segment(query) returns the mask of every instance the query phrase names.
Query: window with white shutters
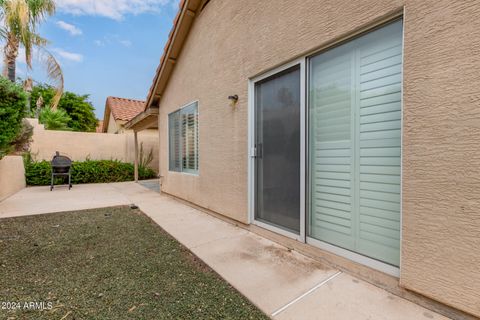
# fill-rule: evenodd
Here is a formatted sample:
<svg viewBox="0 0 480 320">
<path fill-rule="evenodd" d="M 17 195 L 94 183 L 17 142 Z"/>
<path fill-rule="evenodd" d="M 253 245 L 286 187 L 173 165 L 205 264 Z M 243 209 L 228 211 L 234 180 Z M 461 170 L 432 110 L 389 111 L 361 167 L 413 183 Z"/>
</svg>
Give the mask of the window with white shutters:
<svg viewBox="0 0 480 320">
<path fill-rule="evenodd" d="M 402 41 L 402 21 L 398 21 L 311 58 L 309 65 L 309 178 L 310 184 L 309 236 L 316 239 L 398 266 L 400 257 L 400 227 L 401 139 Z"/>
<path fill-rule="evenodd" d="M 168 119 L 169 125 L 169 170 L 173 171 L 191 173 L 198 173 L 199 154 L 198 149 L 198 103 L 194 102 L 181 109 L 170 114 Z"/>
</svg>

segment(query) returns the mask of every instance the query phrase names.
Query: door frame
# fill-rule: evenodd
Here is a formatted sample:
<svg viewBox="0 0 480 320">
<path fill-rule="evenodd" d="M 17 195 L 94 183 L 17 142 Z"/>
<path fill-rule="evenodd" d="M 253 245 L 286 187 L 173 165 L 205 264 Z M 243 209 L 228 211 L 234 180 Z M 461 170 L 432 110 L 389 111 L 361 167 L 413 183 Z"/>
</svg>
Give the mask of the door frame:
<svg viewBox="0 0 480 320">
<path fill-rule="evenodd" d="M 305 206 L 306 202 L 306 105 L 306 58 L 302 57 L 270 70 L 258 76 L 249 79 L 248 90 L 248 215 L 249 223 L 256 225 L 284 236 L 289 237 L 301 242 L 306 242 L 306 210 Z M 300 195 L 300 205 L 299 209 L 300 217 L 300 233 L 298 234 L 291 232 L 255 219 L 255 210 L 256 176 L 255 178 L 256 166 L 256 161 L 254 148 L 255 142 L 256 119 L 255 104 L 255 84 L 260 81 L 297 65 L 300 66 L 300 136 L 300 177 L 299 181 Z"/>
</svg>

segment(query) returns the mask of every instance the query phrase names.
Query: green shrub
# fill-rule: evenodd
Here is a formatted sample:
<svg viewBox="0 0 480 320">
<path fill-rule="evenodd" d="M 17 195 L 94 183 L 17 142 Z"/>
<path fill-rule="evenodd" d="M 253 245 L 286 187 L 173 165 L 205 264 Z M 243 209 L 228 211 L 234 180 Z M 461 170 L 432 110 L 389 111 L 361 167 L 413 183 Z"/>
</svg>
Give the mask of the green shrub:
<svg viewBox="0 0 480 320">
<path fill-rule="evenodd" d="M 95 109 L 89 99 L 89 95 L 81 95 L 66 91 L 65 91 L 60 100 L 58 106 L 58 110 L 63 110 L 66 112 L 70 119 L 67 123 L 68 128 L 73 131 L 86 132 L 95 132 L 98 124 L 95 114 Z M 43 99 L 43 106 L 50 106 L 56 93 L 54 88 L 45 84 L 38 84 L 33 87 L 30 103 L 32 107 L 32 115 L 39 113 L 36 109 L 38 108 L 37 103 L 40 97 Z"/>
<path fill-rule="evenodd" d="M 51 108 L 46 107 L 41 110 L 39 118 L 39 122 L 44 125 L 46 130 L 60 130 L 67 131 L 72 130 L 68 126 L 68 122 L 72 120 L 65 111 L 60 109 L 56 110 L 52 110 Z"/>
<path fill-rule="evenodd" d="M 134 165 L 115 160 L 89 160 L 81 162 L 74 162 L 72 165 L 72 184 L 104 183 L 130 181 L 134 181 Z M 50 185 L 51 173 L 50 161 L 31 162 L 26 156 L 25 166 L 27 185 L 34 186 Z M 156 178 L 156 173 L 150 168 L 139 167 L 139 180 Z M 63 178 L 58 178 L 57 183 Z"/>
<path fill-rule="evenodd" d="M 27 96 L 20 86 L 0 76 L 0 159 L 12 150 L 12 143 L 19 133 L 22 127 L 22 118 L 24 117 L 27 100 Z"/>
<path fill-rule="evenodd" d="M 50 185 L 51 171 L 50 163 L 46 161 L 40 161 L 42 162 L 37 162 L 25 163 L 25 172 L 27 184 L 28 185 L 38 186 L 43 185 Z"/>
<path fill-rule="evenodd" d="M 71 119 L 68 123 L 68 127 L 74 131 L 87 132 L 95 132 L 98 125 L 98 121 L 95 115 L 95 109 L 92 104 L 88 101 L 89 97 L 88 95 L 78 95 L 74 93 L 70 92 L 65 92 L 60 100 L 58 107 L 59 110 L 65 110 L 68 115 Z"/>
</svg>

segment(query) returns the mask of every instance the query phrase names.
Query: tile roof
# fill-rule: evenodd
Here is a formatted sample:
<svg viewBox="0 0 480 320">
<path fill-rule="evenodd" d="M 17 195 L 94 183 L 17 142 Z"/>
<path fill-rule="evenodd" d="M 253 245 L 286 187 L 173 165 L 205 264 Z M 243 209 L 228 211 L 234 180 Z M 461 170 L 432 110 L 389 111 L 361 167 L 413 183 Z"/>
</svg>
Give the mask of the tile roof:
<svg viewBox="0 0 480 320">
<path fill-rule="evenodd" d="M 143 111 L 145 107 L 145 101 L 136 100 L 116 97 L 108 97 L 106 103 L 106 107 L 110 109 L 112 113 L 115 120 L 120 120 L 129 121 Z"/>
</svg>

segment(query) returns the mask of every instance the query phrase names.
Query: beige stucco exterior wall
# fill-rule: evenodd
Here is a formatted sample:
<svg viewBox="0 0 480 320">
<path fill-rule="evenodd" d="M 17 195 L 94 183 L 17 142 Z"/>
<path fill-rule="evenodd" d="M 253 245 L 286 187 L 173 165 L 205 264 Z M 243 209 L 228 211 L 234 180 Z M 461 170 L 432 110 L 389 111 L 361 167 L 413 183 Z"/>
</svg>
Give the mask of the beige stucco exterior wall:
<svg viewBox="0 0 480 320">
<path fill-rule="evenodd" d="M 122 133 L 124 132 L 123 125 L 127 122 L 125 121 L 119 120 L 115 120 L 115 119 L 112 112 L 110 112 L 110 115 L 108 123 L 107 131 L 106 133 L 116 134 L 117 133 Z"/>
<path fill-rule="evenodd" d="M 406 6 L 405 31 L 403 166 L 403 228 L 401 284 L 409 288 L 476 315 L 480 317 L 480 1 L 424 1 L 409 1 Z"/>
<path fill-rule="evenodd" d="M 272 68 L 328 45 L 405 8 L 403 187 L 403 240 L 400 284 L 405 287 L 470 313 L 480 316 L 480 131 L 480 2 L 473 0 L 468 1 L 432 0 L 427 1 L 409 0 L 280 0 L 262 1 L 212 0 L 197 17 L 160 103 L 159 127 L 160 131 L 162 188 L 166 192 L 244 223 L 248 223 L 248 170 L 247 165 L 248 79 Z M 168 172 L 168 114 L 193 100 L 199 100 L 199 127 L 200 171 L 198 176 Z M 227 96 L 239 94 L 237 108 L 230 108 Z"/>
<path fill-rule="evenodd" d="M 25 174 L 23 160 L 22 156 L 6 156 L 0 160 L 0 201 L 5 199 L 26 187 Z"/>
<path fill-rule="evenodd" d="M 51 160 L 56 151 L 68 156 L 72 159 L 78 161 L 82 161 L 88 158 L 94 160 L 105 160 L 114 159 L 134 163 L 134 136 L 132 130 L 122 134 L 96 133 L 73 132 L 45 130 L 42 124 L 40 126 L 35 118 L 30 120 L 34 127 L 33 141 L 30 148 L 33 156 L 36 160 Z M 146 130 L 138 133 L 139 146 L 142 142 L 146 154 L 152 149 L 154 158 L 149 166 L 158 172 L 158 135 L 157 130 Z"/>
</svg>

